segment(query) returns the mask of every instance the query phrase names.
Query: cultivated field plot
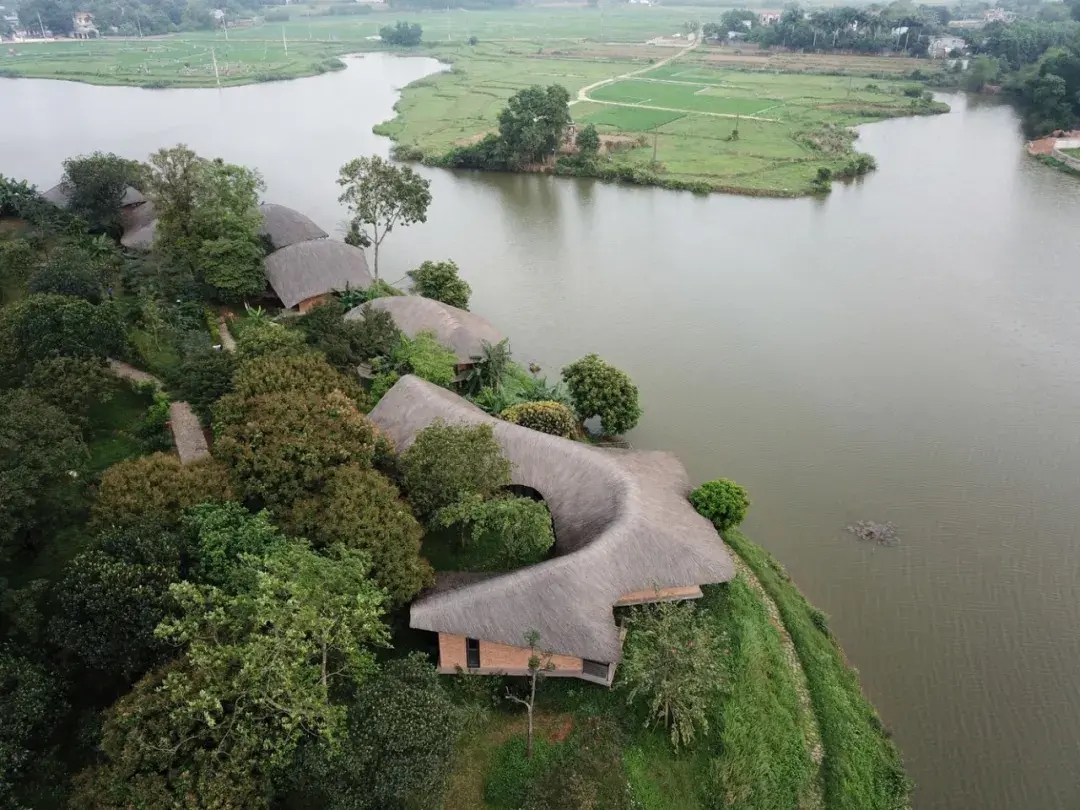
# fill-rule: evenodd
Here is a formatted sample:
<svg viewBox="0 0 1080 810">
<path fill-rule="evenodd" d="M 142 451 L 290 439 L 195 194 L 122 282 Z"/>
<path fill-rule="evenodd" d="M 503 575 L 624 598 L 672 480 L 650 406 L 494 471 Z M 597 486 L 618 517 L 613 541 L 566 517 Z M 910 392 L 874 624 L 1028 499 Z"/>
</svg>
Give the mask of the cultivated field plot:
<svg viewBox="0 0 1080 810">
<path fill-rule="evenodd" d="M 698 61 L 714 67 L 723 67 L 744 70 L 764 70 L 791 73 L 821 73 L 876 77 L 901 77 L 916 70 L 926 73 L 941 69 L 928 60 L 897 56 L 828 54 L 805 54 L 801 53 L 761 51 L 756 46 L 748 45 L 736 48 L 728 46 L 708 46 L 697 49 L 684 61 L 689 62 Z"/>
<path fill-rule="evenodd" d="M 757 116 L 783 105 L 779 100 L 766 98 L 749 98 L 731 94 L 727 88 L 698 84 L 634 79 L 621 81 L 591 91 L 590 98 L 599 101 L 619 102 L 625 104 L 688 112 L 692 111 L 716 115 L 738 115 Z"/>
</svg>

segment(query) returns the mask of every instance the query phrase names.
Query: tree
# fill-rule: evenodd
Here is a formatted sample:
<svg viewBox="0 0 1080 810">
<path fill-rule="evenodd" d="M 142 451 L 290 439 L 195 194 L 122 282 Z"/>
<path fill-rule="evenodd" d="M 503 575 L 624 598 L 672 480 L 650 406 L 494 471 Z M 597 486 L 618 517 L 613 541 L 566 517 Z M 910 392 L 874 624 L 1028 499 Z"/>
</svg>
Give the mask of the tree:
<svg viewBox="0 0 1080 810">
<path fill-rule="evenodd" d="M 569 112 L 569 92 L 561 85 L 552 85 L 546 88 L 535 85 L 513 94 L 499 116 L 499 133 L 510 163 L 517 166 L 541 162 L 556 152 L 572 119 Z"/>
<path fill-rule="evenodd" d="M 599 151 L 601 145 L 601 141 L 595 125 L 590 123 L 577 132 L 575 143 L 580 153 L 587 157 L 594 157 Z"/>
<path fill-rule="evenodd" d="M 388 311 L 373 308 L 365 309 L 361 318 L 344 319 L 347 308 L 341 301 L 334 299 L 316 307 L 296 319 L 297 325 L 306 334 L 309 345 L 323 353 L 330 364 L 342 371 L 353 372 L 358 364 L 382 356 L 388 356 L 399 343 L 402 336 Z"/>
<path fill-rule="evenodd" d="M 11 795 L 15 781 L 32 768 L 38 752 L 45 747 L 65 709 L 61 685 L 43 669 L 7 645 L 0 647 L 0 715 L 4 719 L 0 725 L 0 805 L 13 808 L 22 807 Z"/>
<path fill-rule="evenodd" d="M 596 416 L 601 420 L 602 435 L 619 435 L 633 428 L 641 417 L 637 388 L 626 373 L 606 363 L 595 354 L 589 355 L 565 367 L 561 372 L 578 416 L 584 421 Z"/>
<path fill-rule="evenodd" d="M 470 495 L 456 503 L 438 510 L 435 519 L 437 524 L 446 528 L 457 526 L 461 528 L 463 542 L 484 551 L 483 570 L 506 571 L 541 562 L 555 542 L 550 513 L 546 505 L 526 497 L 496 497 L 486 501 L 477 495 Z"/>
<path fill-rule="evenodd" d="M 27 390 L 0 392 L 0 559 L 15 551 L 41 547 L 45 531 L 63 520 L 81 492 L 89 454 L 78 427 L 59 409 L 42 401 Z"/>
<path fill-rule="evenodd" d="M 36 263 L 36 253 L 27 240 L 20 238 L 0 242 L 0 304 L 8 304 L 12 298 L 17 297 L 15 291 L 20 289 L 26 282 Z"/>
<path fill-rule="evenodd" d="M 300 354 L 272 354 L 246 360 L 239 365 L 233 379 L 233 390 L 237 398 L 246 399 L 275 393 L 292 392 L 326 395 L 336 391 L 343 393 L 361 407 L 367 407 L 368 397 L 357 380 L 342 373 L 328 364 L 324 358 L 314 353 Z"/>
<path fill-rule="evenodd" d="M 271 522 L 268 513 L 263 512 L 253 515 L 237 502 L 228 502 L 219 504 L 207 503 L 196 506 L 187 511 L 184 517 L 184 527 L 193 540 L 195 559 L 191 579 L 201 584 L 213 586 L 233 595 L 250 591 L 254 585 L 254 569 L 244 563 L 245 558 L 263 558 L 287 540 Z"/>
<path fill-rule="evenodd" d="M 372 561 L 371 577 L 388 592 L 391 605 L 398 606 L 408 603 L 420 590 L 434 583 L 432 568 L 421 555 L 422 528 L 394 484 L 378 472 L 355 465 L 338 467 L 330 475 L 324 492 L 319 495 L 299 499 L 288 514 L 286 525 L 289 532 L 307 538 L 318 550 L 341 544 L 367 553 Z"/>
<path fill-rule="evenodd" d="M 527 714 L 526 759 L 531 759 L 533 751 L 533 717 L 538 681 L 541 674 L 553 670 L 554 666 L 550 653 L 539 653 L 536 648 L 540 638 L 539 632 L 534 630 L 526 633 L 523 638 L 530 650 L 530 656 L 528 660 L 528 671 L 529 693 L 527 698 L 516 695 L 507 687 L 506 699 L 526 707 Z"/>
<path fill-rule="evenodd" d="M 381 39 L 385 44 L 412 47 L 420 44 L 422 37 L 422 27 L 418 24 L 413 24 L 399 20 L 392 26 L 382 26 L 379 31 Z"/>
<path fill-rule="evenodd" d="M 99 358 L 84 358 L 59 356 L 45 359 L 34 364 L 22 385 L 36 394 L 42 400 L 58 408 L 76 420 L 85 420 L 94 406 L 108 402 L 113 396 L 116 386 L 115 378 L 109 373 L 107 364 Z"/>
<path fill-rule="evenodd" d="M 663 722 L 675 747 L 692 743 L 697 733 L 707 731 L 710 705 L 723 688 L 725 676 L 723 648 L 724 639 L 712 624 L 699 616 L 692 602 L 662 602 L 635 608 L 628 622 L 630 629 L 624 646 L 619 687 L 628 690 L 628 702 L 643 701 L 647 704 L 651 722 Z"/>
<path fill-rule="evenodd" d="M 258 194 L 265 186 L 258 172 L 239 166 L 202 158 L 182 144 L 170 149 L 163 149 L 151 156 L 147 186 L 158 216 L 154 245 L 164 254 L 193 272 L 195 277 L 211 287 L 215 296 L 225 301 L 234 302 L 260 293 L 266 288 L 261 259 L 263 254 L 258 234 L 263 218 L 258 209 Z"/>
<path fill-rule="evenodd" d="M 242 360 L 264 355 L 275 354 L 280 355 L 305 353 L 310 351 L 306 344 L 305 337 L 302 332 L 264 317 L 254 317 L 249 319 L 236 331 L 237 356 Z"/>
<path fill-rule="evenodd" d="M 170 380 L 170 388 L 177 391 L 180 399 L 189 403 L 205 424 L 209 422 L 212 406 L 215 401 L 232 390 L 232 378 L 237 366 L 235 355 L 231 352 L 218 348 L 204 347 L 186 355 L 178 368 L 174 378 Z"/>
<path fill-rule="evenodd" d="M 412 281 L 412 289 L 417 294 L 467 311 L 471 289 L 470 285 L 459 276 L 459 269 L 455 262 L 448 260 L 443 262 L 424 261 L 420 266 L 407 274 Z"/>
<path fill-rule="evenodd" d="M 750 505 L 750 501 L 745 488 L 728 479 L 717 479 L 702 484 L 690 494 L 689 499 L 696 511 L 715 525 L 719 531 L 725 531 L 738 525 L 742 522 Z"/>
<path fill-rule="evenodd" d="M 506 421 L 541 432 L 569 439 L 576 439 L 580 431 L 580 425 L 573 412 L 564 404 L 551 401 L 531 401 L 515 404 L 501 413 L 499 417 Z"/>
<path fill-rule="evenodd" d="M 439 805 L 453 762 L 455 744 L 463 725 L 462 711 L 451 701 L 436 671 L 423 654 L 413 653 L 406 658 L 387 661 L 379 673 L 361 684 L 348 711 L 346 730 L 339 747 L 308 745 L 301 747 L 288 779 L 286 806 L 318 807 L 327 810 L 402 810 Z"/>
<path fill-rule="evenodd" d="M 86 221 L 91 231 L 118 234 L 122 228 L 120 216 L 121 205 L 128 186 L 139 188 L 143 185 L 144 167 L 139 162 L 122 158 L 112 153 L 99 152 L 67 159 L 63 162 L 64 170 L 61 186 L 70 197 L 68 210 Z"/>
<path fill-rule="evenodd" d="M 53 642 L 76 658 L 84 667 L 127 685 L 161 659 L 167 648 L 153 633 L 166 614 L 170 603 L 169 585 L 178 580 L 178 571 L 162 565 L 135 564 L 96 550 L 82 553 L 65 567 L 63 578 L 55 592 L 56 612 L 50 623 L 50 635 Z"/>
<path fill-rule="evenodd" d="M 326 394 L 297 391 L 287 391 L 244 399 L 235 394 L 225 396 L 214 406 L 215 454 L 229 466 L 239 495 L 256 498 L 270 508 L 286 508 L 298 498 L 321 490 L 335 467 L 355 463 L 366 468 L 372 465 L 375 440 L 372 426 L 346 394 L 336 390 Z"/>
<path fill-rule="evenodd" d="M 422 331 L 411 340 L 402 334 L 390 357 L 393 368 L 399 375 L 413 374 L 442 387 L 449 387 L 454 380 L 457 358 L 455 352 L 442 345 L 432 332 Z"/>
<path fill-rule="evenodd" d="M 211 458 L 183 466 L 176 456 L 161 453 L 120 462 L 109 467 L 103 475 L 91 513 L 91 527 L 100 530 L 115 527 L 155 527 L 159 529 L 174 529 L 179 527 L 185 510 L 197 504 L 226 501 L 232 498 L 225 468 Z"/>
<path fill-rule="evenodd" d="M 38 34 L 42 25 L 56 36 L 68 35 L 73 31 L 74 23 L 75 4 L 69 0 L 30 0 L 19 5 L 17 11 L 20 23 L 24 28 Z"/>
<path fill-rule="evenodd" d="M 439 420 L 417 434 L 413 443 L 402 457 L 402 485 L 410 502 L 424 520 L 431 520 L 440 509 L 458 502 L 473 494 L 486 499 L 511 483 L 511 464 L 504 456 L 490 425 L 448 425 Z"/>
<path fill-rule="evenodd" d="M 80 248 L 64 247 L 53 252 L 45 263 L 31 275 L 27 288 L 29 293 L 66 295 L 87 300 L 94 305 L 100 303 L 103 296 L 103 282 L 101 270 L 94 264 L 93 258 Z"/>
<path fill-rule="evenodd" d="M 426 222 L 426 214 L 431 201 L 430 182 L 417 174 L 408 166 L 397 166 L 376 155 L 354 159 L 341 167 L 338 182 L 344 190 L 338 200 L 347 205 L 351 215 L 351 227 L 367 243 L 373 247 L 373 267 L 375 280 L 379 281 L 379 250 L 386 236 L 399 224 L 403 227 L 419 222 Z"/>
<path fill-rule="evenodd" d="M 271 546 L 264 556 L 242 555 L 239 564 L 248 569 L 250 588 L 236 592 L 190 582 L 173 584 L 171 591 L 180 615 L 162 622 L 156 632 L 161 639 L 187 647 L 182 658 L 142 680 L 106 714 L 101 747 L 109 761 L 81 779 L 74 807 L 158 807 L 265 808 L 271 775 L 287 766 L 301 740 L 329 741 L 339 736 L 345 710 L 334 702 L 337 695 L 358 685 L 374 671 L 373 646 L 386 645 L 388 634 L 381 620 L 383 594 L 367 579 L 367 561 L 357 552 L 335 548 L 328 557 L 316 554 L 300 541 L 284 541 Z"/>
<path fill-rule="evenodd" d="M 124 326 L 116 307 L 108 303 L 95 306 L 84 300 L 66 296 L 49 294 L 28 296 L 0 310 L 0 384 L 18 384 L 38 361 L 59 355 L 88 358 L 103 358 L 122 352 L 126 345 Z"/>
</svg>

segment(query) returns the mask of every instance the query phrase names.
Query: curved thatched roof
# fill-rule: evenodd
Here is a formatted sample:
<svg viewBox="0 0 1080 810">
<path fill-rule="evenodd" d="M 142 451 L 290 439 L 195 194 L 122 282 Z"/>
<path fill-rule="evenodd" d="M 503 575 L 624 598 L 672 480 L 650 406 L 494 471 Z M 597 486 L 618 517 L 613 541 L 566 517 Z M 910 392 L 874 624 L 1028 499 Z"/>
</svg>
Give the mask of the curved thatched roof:
<svg viewBox="0 0 1080 810">
<path fill-rule="evenodd" d="M 350 311 L 345 317 L 351 319 L 362 317 L 363 311 L 370 307 L 389 312 L 397 327 L 410 338 L 422 331 L 433 332 L 440 343 L 456 352 L 458 363 L 468 363 L 481 354 L 483 341 L 494 344 L 505 338 L 500 331 L 484 318 L 474 313 L 431 299 L 418 296 L 391 296 L 376 299 Z"/>
<path fill-rule="evenodd" d="M 329 235 L 305 215 L 293 209 L 277 204 L 265 203 L 258 206 L 264 221 L 259 233 L 268 238 L 275 251 L 299 242 L 325 238 Z"/>
<path fill-rule="evenodd" d="M 498 441 L 513 466 L 513 482 L 540 491 L 551 512 L 557 539 L 557 557 L 532 566 L 426 595 L 411 606 L 412 627 L 522 646 L 525 632 L 539 631 L 541 649 L 603 662 L 620 661 L 621 645 L 611 606 L 623 595 L 644 590 L 722 582 L 734 577 L 733 560 L 710 522 L 699 516 L 685 499 L 690 489 L 687 474 L 678 459 L 670 453 L 608 450 L 548 435 L 495 419 L 453 393 L 410 375 L 397 382 L 369 415 L 372 420 L 403 452 L 418 432 L 440 418 L 448 423 L 492 424 Z"/>
<path fill-rule="evenodd" d="M 292 244 L 268 255 L 264 264 L 267 281 L 286 308 L 292 308 L 306 299 L 347 288 L 367 289 L 373 281 L 362 249 L 335 240 L 320 239 Z"/>
<path fill-rule="evenodd" d="M 151 220 L 145 225 L 131 229 L 126 229 L 122 235 L 121 242 L 123 246 L 133 250 L 148 251 L 152 249 L 156 232 L 157 218 Z"/>
<path fill-rule="evenodd" d="M 70 202 L 70 192 L 64 188 L 65 184 L 61 183 L 43 192 L 40 196 L 47 201 L 61 208 L 66 208 Z M 131 186 L 127 186 L 121 202 L 122 207 L 138 205 L 147 201 L 146 197 L 138 190 Z"/>
</svg>

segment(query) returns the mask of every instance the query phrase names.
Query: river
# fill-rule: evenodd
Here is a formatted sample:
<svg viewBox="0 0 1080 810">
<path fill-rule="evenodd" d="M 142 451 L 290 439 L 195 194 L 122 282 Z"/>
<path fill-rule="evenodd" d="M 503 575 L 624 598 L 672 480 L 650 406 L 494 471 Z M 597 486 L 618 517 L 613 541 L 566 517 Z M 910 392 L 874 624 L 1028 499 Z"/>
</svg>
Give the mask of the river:
<svg viewBox="0 0 1080 810">
<path fill-rule="evenodd" d="M 565 362 L 593 350 L 629 372 L 639 385 L 646 416 L 631 438 L 636 447 L 674 449 L 697 480 L 724 475 L 747 485 L 754 501 L 745 531 L 782 561 L 811 600 L 823 609 L 901 748 L 917 785 L 917 809 L 1040 810 L 1080 807 L 1080 184 L 1025 157 L 1017 119 L 1010 107 L 946 97 L 954 112 L 940 117 L 896 120 L 863 127 L 859 147 L 877 156 L 879 171 L 820 200 L 771 200 L 687 194 L 566 179 L 428 171 L 434 197 L 427 224 L 393 232 L 382 249 L 383 277 L 393 281 L 424 259 L 454 258 L 474 288 L 473 306 L 511 335 L 515 350 L 555 372 Z M 390 116 L 398 88 L 439 68 L 433 60 L 373 55 L 352 61 L 347 71 L 296 81 L 217 90 L 156 91 L 33 80 L 0 80 L 0 171 L 47 187 L 58 181 L 62 158 L 99 149 L 137 158 L 175 142 L 262 170 L 269 199 L 298 208 L 332 231 L 344 220 L 335 182 L 338 167 L 351 157 L 388 150 L 370 126 Z M 844 528 L 859 519 L 889 520 L 899 526 L 900 545 L 888 548 L 859 543 Z"/>
</svg>

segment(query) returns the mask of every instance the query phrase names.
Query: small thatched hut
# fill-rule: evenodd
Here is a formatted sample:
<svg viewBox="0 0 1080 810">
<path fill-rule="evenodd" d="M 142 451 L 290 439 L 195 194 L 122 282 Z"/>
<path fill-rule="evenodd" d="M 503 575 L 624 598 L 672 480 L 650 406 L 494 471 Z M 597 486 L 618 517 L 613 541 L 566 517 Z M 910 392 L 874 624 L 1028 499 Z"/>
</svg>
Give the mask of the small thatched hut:
<svg viewBox="0 0 1080 810">
<path fill-rule="evenodd" d="M 477 577 L 456 575 L 439 579 L 435 589 L 417 600 L 411 608 L 410 626 L 439 633 L 439 671 L 520 674 L 526 673 L 530 651 L 522 645 L 526 632 L 539 632 L 539 648 L 554 653 L 552 673 L 610 684 L 621 655 L 621 633 L 614 620 L 613 607 L 644 602 L 701 597 L 700 585 L 731 580 L 735 573 L 732 558 L 710 522 L 698 515 L 686 500 L 691 487 L 685 470 L 674 454 L 609 450 L 544 434 L 491 417 L 457 395 L 410 375 L 396 383 L 369 416 L 401 452 L 408 448 L 419 431 L 435 422 L 490 424 L 513 469 L 512 482 L 540 493 L 551 512 L 556 538 L 556 557 L 506 574 Z"/>
<path fill-rule="evenodd" d="M 398 329 L 410 338 L 423 331 L 433 332 L 440 343 L 455 352 L 457 360 L 457 370 L 461 371 L 475 364 L 477 357 L 481 355 L 483 342 L 495 344 L 504 339 L 504 335 L 486 319 L 472 312 L 454 307 L 432 299 L 411 295 L 407 296 L 392 296 L 375 299 L 348 312 L 345 317 L 351 319 L 363 317 L 363 313 L 369 309 L 379 309 L 389 313 Z"/>
<path fill-rule="evenodd" d="M 265 237 L 275 251 L 296 243 L 325 238 L 329 235 L 305 215 L 285 206 L 269 203 L 263 203 L 258 207 L 263 217 L 263 224 L 258 234 Z"/>
<path fill-rule="evenodd" d="M 372 279 L 363 250 L 336 240 L 319 239 L 291 244 L 268 255 L 264 264 L 267 279 L 275 294 L 287 309 L 297 307 L 302 313 L 325 301 L 330 293 L 348 288 L 365 289 L 371 285 Z"/>
</svg>

